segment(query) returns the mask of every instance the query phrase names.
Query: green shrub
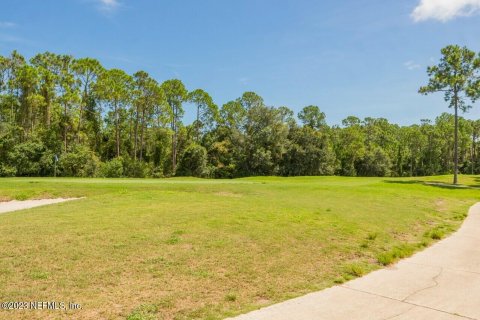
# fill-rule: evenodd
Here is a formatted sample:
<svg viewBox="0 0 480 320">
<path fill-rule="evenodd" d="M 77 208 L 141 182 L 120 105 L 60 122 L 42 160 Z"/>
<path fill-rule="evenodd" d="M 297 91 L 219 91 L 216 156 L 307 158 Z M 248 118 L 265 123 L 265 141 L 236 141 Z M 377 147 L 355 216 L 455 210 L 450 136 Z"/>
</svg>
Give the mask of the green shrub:
<svg viewBox="0 0 480 320">
<path fill-rule="evenodd" d="M 50 176 L 54 175 L 55 157 L 55 156 L 54 152 L 50 150 L 46 150 L 42 155 L 39 161 L 41 173 L 42 176 Z"/>
<path fill-rule="evenodd" d="M 116 158 L 101 164 L 99 174 L 100 177 L 111 178 L 118 178 L 123 176 L 123 163 L 121 158 Z"/>
<path fill-rule="evenodd" d="M 226 166 L 219 166 L 214 169 L 212 175 L 216 178 L 227 178 L 231 179 L 235 177 L 236 176 L 237 168 L 235 164 L 232 163 Z"/>
<path fill-rule="evenodd" d="M 15 176 L 17 171 L 16 168 L 7 164 L 0 164 L 0 177 L 11 177 Z"/>
<path fill-rule="evenodd" d="M 377 147 L 372 150 L 368 150 L 362 158 L 356 161 L 355 165 L 358 176 L 376 176 L 380 177 L 389 176 L 391 172 L 390 169 L 391 165 L 391 161 L 386 152 L 382 149 Z"/>
<path fill-rule="evenodd" d="M 147 176 L 148 172 L 148 166 L 149 165 L 144 162 L 136 161 L 133 159 L 129 158 L 125 158 L 123 161 L 124 172 L 124 176 L 128 177 L 137 178 L 144 178 Z"/>
<path fill-rule="evenodd" d="M 84 146 L 78 146 L 71 151 L 62 155 L 61 156 L 59 162 L 59 170 L 63 176 L 78 177 L 88 177 L 95 176 L 96 173 L 100 164 L 99 160 L 94 153 L 88 147 Z"/>
<path fill-rule="evenodd" d="M 162 167 L 156 166 L 158 167 L 154 167 L 151 172 L 151 176 L 154 178 L 164 178 L 165 176 Z"/>
<path fill-rule="evenodd" d="M 207 173 L 207 152 L 205 148 L 197 144 L 192 144 L 188 147 L 187 147 L 180 162 L 177 172 L 178 175 L 182 176 L 186 176 L 205 177 Z"/>
<path fill-rule="evenodd" d="M 38 142 L 34 142 L 30 141 L 30 142 L 21 143 L 13 147 L 12 151 L 9 152 L 7 156 L 9 165 L 16 168 L 16 176 L 39 176 L 41 172 L 40 160 L 42 156 L 45 151 L 45 147 L 42 143 Z M 13 172 L 10 168 L 9 173 Z"/>
</svg>

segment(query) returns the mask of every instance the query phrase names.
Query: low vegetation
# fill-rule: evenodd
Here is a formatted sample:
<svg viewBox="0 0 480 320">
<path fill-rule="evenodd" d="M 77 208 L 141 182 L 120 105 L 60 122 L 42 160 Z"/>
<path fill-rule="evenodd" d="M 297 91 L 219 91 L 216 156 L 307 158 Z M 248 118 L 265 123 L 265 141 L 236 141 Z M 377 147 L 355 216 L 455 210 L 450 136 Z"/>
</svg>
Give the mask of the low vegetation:
<svg viewBox="0 0 480 320">
<path fill-rule="evenodd" d="M 453 187 L 447 184 L 451 175 L 418 179 L 390 178 L 307 177 L 286 178 L 264 177 L 227 180 L 206 180 L 190 178 L 152 179 L 0 178 L 0 198 L 4 200 L 55 197 L 87 197 L 80 200 L 0 215 L 0 301 L 71 301 L 82 305 L 82 309 L 65 311 L 76 319 L 220 319 L 350 280 L 407 256 L 458 228 L 469 207 L 478 200 L 479 176 L 459 176 L 463 187 Z M 3 311 L 0 318 L 11 319 L 56 319 L 64 314 L 60 311 Z"/>
</svg>

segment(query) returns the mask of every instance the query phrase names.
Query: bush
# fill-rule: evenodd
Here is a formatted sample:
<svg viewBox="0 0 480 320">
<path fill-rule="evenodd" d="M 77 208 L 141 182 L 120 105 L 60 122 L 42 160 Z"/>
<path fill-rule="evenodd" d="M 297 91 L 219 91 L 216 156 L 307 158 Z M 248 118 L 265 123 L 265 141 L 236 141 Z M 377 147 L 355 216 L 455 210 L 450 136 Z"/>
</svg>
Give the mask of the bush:
<svg viewBox="0 0 480 320">
<path fill-rule="evenodd" d="M 43 144 L 39 142 L 26 142 L 17 145 L 13 147 L 12 151 L 9 152 L 7 156 L 9 164 L 16 169 L 16 176 L 39 176 L 41 172 L 40 160 L 42 156 L 45 151 L 45 148 Z M 8 172 L 11 173 L 13 169 L 9 169 Z"/>
<path fill-rule="evenodd" d="M 357 174 L 360 176 L 385 177 L 390 175 L 391 171 L 390 172 L 391 163 L 390 159 L 383 149 L 378 148 L 374 149 L 366 152 L 365 156 L 360 160 L 356 164 L 357 170 Z"/>
<path fill-rule="evenodd" d="M 42 176 L 46 176 L 53 175 L 54 173 L 54 169 L 55 163 L 54 158 L 55 156 L 52 150 L 46 150 L 41 157 L 39 162 L 40 166 L 41 174 Z"/>
<path fill-rule="evenodd" d="M 236 175 L 237 169 L 235 165 L 235 164 L 232 163 L 226 166 L 220 166 L 216 167 L 213 171 L 213 174 L 214 178 L 229 178 L 231 179 L 235 177 Z"/>
<path fill-rule="evenodd" d="M 64 154 L 60 157 L 59 164 L 59 169 L 63 176 L 80 177 L 90 177 L 95 175 L 98 169 L 100 161 L 92 151 L 88 147 L 84 146 L 79 146 L 70 152 Z"/>
<path fill-rule="evenodd" d="M 116 158 L 101 164 L 99 172 L 99 176 L 101 177 L 110 178 L 118 178 L 123 176 L 123 171 L 124 173 L 122 158 Z"/>
<path fill-rule="evenodd" d="M 163 168 L 159 166 L 152 168 L 151 172 L 151 176 L 154 178 L 163 178 L 165 177 L 163 172 Z"/>
<path fill-rule="evenodd" d="M 187 147 L 180 162 L 178 170 L 178 175 L 189 176 L 202 177 L 206 176 L 207 172 L 207 152 L 205 148 L 197 144 L 193 144 Z"/>
<path fill-rule="evenodd" d="M 133 159 L 127 158 L 123 160 L 124 174 L 126 177 L 139 178 L 145 178 L 148 174 L 149 169 L 147 163 L 138 161 L 134 161 Z"/>
<path fill-rule="evenodd" d="M 7 165 L 8 164 L 0 164 L 0 177 L 11 177 L 15 176 L 17 171 L 15 167 Z"/>
</svg>

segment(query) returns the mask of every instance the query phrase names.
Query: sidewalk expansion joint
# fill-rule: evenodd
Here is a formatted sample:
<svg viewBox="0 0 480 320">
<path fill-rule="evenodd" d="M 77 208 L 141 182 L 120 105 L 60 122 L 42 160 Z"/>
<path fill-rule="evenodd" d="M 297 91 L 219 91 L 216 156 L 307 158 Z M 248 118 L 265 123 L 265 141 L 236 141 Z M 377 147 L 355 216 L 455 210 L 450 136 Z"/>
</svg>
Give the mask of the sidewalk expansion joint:
<svg viewBox="0 0 480 320">
<path fill-rule="evenodd" d="M 373 293 L 366 291 L 361 290 L 348 287 L 341 285 L 340 287 L 354 291 L 366 294 L 383 298 L 402 303 L 408 304 L 413 306 L 427 309 L 439 312 L 464 319 L 475 320 L 480 320 L 480 319 L 470 317 L 454 313 L 452 313 L 442 310 L 422 305 L 414 303 L 409 301 L 405 301 L 393 298 L 379 294 Z M 408 310 L 404 312 L 404 313 L 409 311 Z M 400 315 L 395 315 L 398 316 Z"/>
</svg>

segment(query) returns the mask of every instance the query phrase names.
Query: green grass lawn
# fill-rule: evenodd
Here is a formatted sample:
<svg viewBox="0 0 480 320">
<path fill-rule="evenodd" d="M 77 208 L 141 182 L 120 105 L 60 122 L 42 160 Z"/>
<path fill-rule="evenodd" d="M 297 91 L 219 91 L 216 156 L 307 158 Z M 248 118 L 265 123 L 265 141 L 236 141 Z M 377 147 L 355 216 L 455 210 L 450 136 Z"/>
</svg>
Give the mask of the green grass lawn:
<svg viewBox="0 0 480 320">
<path fill-rule="evenodd" d="M 67 315 L 80 319 L 220 319 L 334 285 L 381 267 L 422 248 L 458 228 L 468 209 L 479 197 L 479 177 L 461 176 L 460 182 L 471 187 L 453 188 L 440 184 L 427 184 L 423 182 L 450 182 L 450 176 L 411 179 L 323 177 L 277 178 L 269 177 L 228 180 L 174 179 L 161 180 L 14 178 L 0 179 L 0 196 L 1 200 L 55 197 L 87 197 L 80 200 L 0 215 L 0 301 L 71 301 L 82 305 L 82 310 L 58 311 L 0 311 L 0 319 L 59 319 Z"/>
</svg>

